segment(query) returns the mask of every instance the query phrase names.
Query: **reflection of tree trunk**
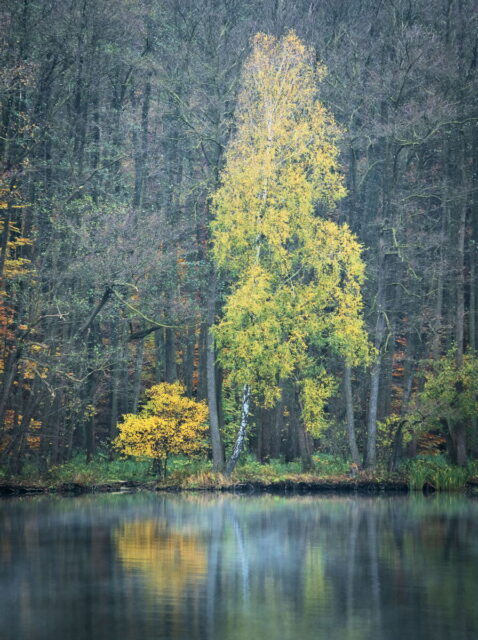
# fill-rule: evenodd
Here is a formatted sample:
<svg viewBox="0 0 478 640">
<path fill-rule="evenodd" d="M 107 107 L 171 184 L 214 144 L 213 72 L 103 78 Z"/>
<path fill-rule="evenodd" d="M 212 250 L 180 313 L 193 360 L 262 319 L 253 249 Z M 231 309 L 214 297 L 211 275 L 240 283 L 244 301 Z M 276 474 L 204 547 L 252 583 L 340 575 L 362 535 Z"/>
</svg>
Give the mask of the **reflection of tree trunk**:
<svg viewBox="0 0 478 640">
<path fill-rule="evenodd" d="M 349 529 L 348 544 L 347 575 L 346 598 L 346 619 L 347 627 L 351 628 L 353 615 L 355 607 L 355 590 L 356 550 L 358 533 L 360 521 L 360 513 L 358 504 L 355 502 L 351 504 L 351 523 Z"/>
<path fill-rule="evenodd" d="M 242 583 L 243 599 L 246 601 L 249 590 L 249 564 L 241 526 L 238 518 L 235 512 L 231 508 L 228 513 L 233 524 L 234 531 L 238 553 L 241 565 Z"/>
<path fill-rule="evenodd" d="M 237 435 L 234 449 L 232 454 L 226 465 L 225 475 L 229 476 L 234 469 L 241 454 L 245 438 L 249 415 L 250 399 L 250 389 L 248 385 L 245 385 L 243 391 L 243 396 L 239 431 Z"/>
<path fill-rule="evenodd" d="M 457 546 L 458 528 L 458 518 L 455 516 L 453 516 L 448 519 L 446 535 L 444 543 L 443 550 L 444 559 L 448 561 L 451 557 L 452 553 L 456 548 Z"/>
<path fill-rule="evenodd" d="M 216 603 L 220 596 L 220 564 L 222 545 L 222 540 L 224 533 L 224 510 L 222 504 L 220 509 L 215 505 L 212 511 L 211 534 L 208 549 L 208 563 L 207 574 L 206 597 L 207 638 L 207 640 L 214 640 L 216 636 L 215 629 L 217 617 L 216 614 Z"/>
<path fill-rule="evenodd" d="M 347 428 L 350 452 L 352 457 L 352 461 L 358 466 L 360 466 L 360 457 L 356 439 L 354 419 L 353 400 L 351 376 L 351 366 L 345 363 L 344 380 L 345 396 L 346 404 Z"/>
<path fill-rule="evenodd" d="M 377 637 L 382 637 L 381 630 L 382 623 L 381 606 L 381 589 L 378 562 L 377 518 L 377 514 L 373 506 L 369 506 L 367 513 L 367 533 L 369 557 L 371 582 L 371 601 L 376 633 L 372 634 Z"/>
</svg>

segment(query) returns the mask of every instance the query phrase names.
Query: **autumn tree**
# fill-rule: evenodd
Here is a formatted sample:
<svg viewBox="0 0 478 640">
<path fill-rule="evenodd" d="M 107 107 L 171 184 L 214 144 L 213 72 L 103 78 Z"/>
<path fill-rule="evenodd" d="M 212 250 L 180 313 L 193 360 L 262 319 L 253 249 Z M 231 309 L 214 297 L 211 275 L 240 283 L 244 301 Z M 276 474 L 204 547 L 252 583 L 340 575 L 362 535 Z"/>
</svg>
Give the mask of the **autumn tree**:
<svg viewBox="0 0 478 640">
<path fill-rule="evenodd" d="M 168 456 L 173 455 L 196 455 L 205 449 L 204 438 L 207 427 L 206 423 L 208 412 L 206 404 L 202 402 L 197 402 L 185 396 L 185 387 L 179 382 L 173 383 L 161 383 L 150 388 L 146 393 L 149 399 L 139 414 L 126 414 L 118 427 L 119 433 L 113 445 L 125 455 L 153 459 L 162 476 L 166 475 Z"/>
<path fill-rule="evenodd" d="M 271 406 L 280 398 L 282 380 L 292 380 L 298 397 L 303 426 L 316 436 L 325 424 L 324 408 L 335 387 L 334 377 L 326 370 L 324 354 L 331 351 L 343 356 L 350 365 L 369 360 L 369 347 L 362 320 L 361 284 L 365 275 L 360 246 L 346 225 L 339 226 L 325 215 L 345 193 L 338 163 L 336 141 L 340 133 L 332 117 L 318 101 L 317 86 L 326 71 L 313 63 L 312 54 L 292 32 L 281 39 L 259 33 L 254 39 L 252 52 L 244 67 L 236 117 L 237 131 L 228 148 L 221 186 L 213 196 L 216 217 L 213 223 L 214 257 L 229 283 L 229 290 L 221 319 L 215 329 L 221 362 L 227 372 L 229 384 L 243 388 L 242 418 L 236 447 L 226 470 L 231 471 L 239 455 L 246 426 L 250 395 L 260 404 Z M 305 445 L 301 454 L 305 463 L 310 462 Z"/>
</svg>

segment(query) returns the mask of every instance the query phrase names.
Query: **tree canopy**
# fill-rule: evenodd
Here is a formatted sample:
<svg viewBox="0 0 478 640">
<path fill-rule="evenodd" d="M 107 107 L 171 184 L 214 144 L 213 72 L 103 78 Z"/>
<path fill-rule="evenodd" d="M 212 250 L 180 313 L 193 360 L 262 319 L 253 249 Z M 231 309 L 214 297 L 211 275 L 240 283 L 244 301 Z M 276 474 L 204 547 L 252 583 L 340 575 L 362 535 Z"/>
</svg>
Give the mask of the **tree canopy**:
<svg viewBox="0 0 478 640">
<path fill-rule="evenodd" d="M 346 194 L 338 162 L 337 141 L 339 130 L 333 118 L 318 101 L 318 80 L 324 76 L 324 68 L 314 65 L 312 53 L 293 32 L 280 39 L 259 33 L 254 39 L 252 52 L 244 67 L 236 114 L 236 131 L 227 149 L 220 187 L 213 196 L 215 218 L 212 224 L 215 260 L 229 283 L 222 316 L 215 329 L 220 361 L 232 383 L 249 386 L 260 402 L 271 406 L 280 396 L 280 380 L 292 379 L 300 385 L 303 418 L 308 428 L 317 433 L 323 424 L 323 408 L 334 387 L 333 378 L 324 368 L 324 349 L 341 355 L 351 364 L 367 363 L 370 352 L 362 315 L 361 285 L 364 279 L 364 265 L 360 256 L 360 245 L 346 224 L 340 225 L 327 217 L 334 203 Z"/>
</svg>

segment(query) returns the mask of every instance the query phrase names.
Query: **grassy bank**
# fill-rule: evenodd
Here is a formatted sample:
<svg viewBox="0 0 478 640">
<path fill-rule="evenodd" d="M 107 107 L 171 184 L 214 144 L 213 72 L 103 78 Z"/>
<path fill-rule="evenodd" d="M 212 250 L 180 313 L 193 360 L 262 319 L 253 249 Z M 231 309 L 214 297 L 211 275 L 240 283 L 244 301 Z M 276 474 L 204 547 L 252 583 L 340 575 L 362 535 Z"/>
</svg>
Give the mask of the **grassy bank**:
<svg viewBox="0 0 478 640">
<path fill-rule="evenodd" d="M 12 490 L 26 488 L 32 491 L 65 490 L 114 490 L 120 488 L 141 487 L 151 489 L 206 490 L 224 490 L 257 489 L 284 490 L 296 488 L 300 490 L 356 490 L 411 490 L 462 491 L 468 486 L 478 485 L 478 465 L 476 461 L 464 469 L 450 465 L 441 457 L 420 457 L 403 464 L 398 473 L 390 474 L 380 467 L 373 471 L 361 472 L 355 477 L 351 476 L 349 462 L 337 457 L 324 455 L 315 455 L 313 469 L 304 473 L 299 462 L 285 463 L 274 459 L 268 464 L 261 464 L 250 456 L 244 459 L 229 478 L 213 472 L 210 461 L 179 458 L 171 460 L 167 477 L 164 481 L 159 480 L 148 461 L 110 459 L 100 455 L 88 463 L 83 456 L 78 456 L 67 463 L 53 468 L 45 473 L 26 467 L 20 476 L 8 478 L 0 473 L 0 486 Z"/>
</svg>

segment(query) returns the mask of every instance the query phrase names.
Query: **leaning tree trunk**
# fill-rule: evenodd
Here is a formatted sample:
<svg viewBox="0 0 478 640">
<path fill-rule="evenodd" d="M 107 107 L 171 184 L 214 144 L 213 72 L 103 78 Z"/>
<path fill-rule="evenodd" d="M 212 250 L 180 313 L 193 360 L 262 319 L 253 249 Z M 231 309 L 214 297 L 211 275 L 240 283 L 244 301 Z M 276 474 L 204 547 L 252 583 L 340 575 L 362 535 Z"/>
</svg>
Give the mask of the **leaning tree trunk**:
<svg viewBox="0 0 478 640">
<path fill-rule="evenodd" d="M 245 385 L 243 391 L 243 397 L 241 415 L 240 425 L 233 452 L 227 463 L 224 475 L 229 476 L 234 469 L 241 454 L 245 438 L 247 427 L 249 414 L 250 400 L 250 389 L 248 385 Z"/>
</svg>

